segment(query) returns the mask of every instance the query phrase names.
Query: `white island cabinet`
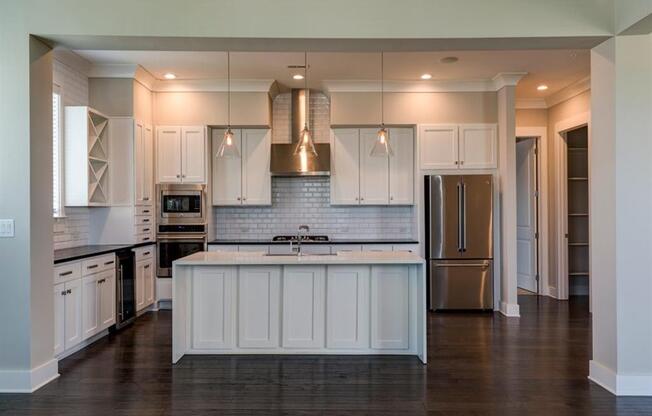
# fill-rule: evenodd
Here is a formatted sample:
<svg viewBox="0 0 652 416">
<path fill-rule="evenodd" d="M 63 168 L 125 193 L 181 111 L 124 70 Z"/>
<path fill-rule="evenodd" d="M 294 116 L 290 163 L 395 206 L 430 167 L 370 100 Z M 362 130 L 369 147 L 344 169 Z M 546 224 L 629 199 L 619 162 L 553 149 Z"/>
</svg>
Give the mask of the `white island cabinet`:
<svg viewBox="0 0 652 416">
<path fill-rule="evenodd" d="M 267 255 L 263 253 L 227 252 L 201 252 L 175 261 L 173 267 L 173 363 L 186 354 L 326 354 L 369 355 L 373 354 L 414 355 L 426 363 L 426 306 L 425 261 L 420 257 L 410 252 L 356 252 L 327 255 Z"/>
</svg>

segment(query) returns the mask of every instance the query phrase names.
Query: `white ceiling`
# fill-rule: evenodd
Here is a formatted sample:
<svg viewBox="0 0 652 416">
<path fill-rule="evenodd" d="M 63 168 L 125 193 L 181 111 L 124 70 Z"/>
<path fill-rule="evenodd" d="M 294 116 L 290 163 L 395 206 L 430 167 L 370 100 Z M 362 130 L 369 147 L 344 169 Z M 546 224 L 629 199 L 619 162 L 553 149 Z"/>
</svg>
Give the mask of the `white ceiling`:
<svg viewBox="0 0 652 416">
<path fill-rule="evenodd" d="M 422 73 L 431 73 L 434 80 L 487 80 L 502 72 L 528 72 L 518 85 L 516 93 L 518 98 L 545 98 L 573 83 L 588 76 L 590 72 L 589 50 L 510 50 L 506 51 L 448 51 L 426 52 L 385 52 L 385 80 L 408 81 L 419 80 Z M 160 80 L 166 72 L 174 72 L 179 79 L 225 79 L 227 74 L 226 52 L 81 50 L 75 50 L 77 54 L 95 64 L 139 64 Z M 375 80 L 380 78 L 380 53 L 330 52 L 308 53 L 310 87 L 320 89 L 324 80 Z M 231 52 L 231 79 L 274 79 L 284 88 L 294 88 L 303 86 L 303 81 L 292 80 L 292 75 L 303 70 L 287 68 L 291 65 L 304 65 L 304 54 L 295 52 Z M 440 58 L 454 56 L 460 58 L 458 62 L 450 64 L 441 63 Z M 540 84 L 549 85 L 548 91 L 540 92 L 535 88 Z"/>
</svg>

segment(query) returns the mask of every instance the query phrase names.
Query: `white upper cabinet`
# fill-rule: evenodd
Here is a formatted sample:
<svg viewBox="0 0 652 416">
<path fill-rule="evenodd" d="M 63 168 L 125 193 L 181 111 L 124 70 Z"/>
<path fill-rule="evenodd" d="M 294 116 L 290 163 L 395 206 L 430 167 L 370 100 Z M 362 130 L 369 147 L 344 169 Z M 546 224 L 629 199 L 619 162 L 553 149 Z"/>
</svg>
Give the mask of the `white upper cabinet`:
<svg viewBox="0 0 652 416">
<path fill-rule="evenodd" d="M 205 161 L 206 155 L 206 142 L 205 127 L 201 126 L 197 127 L 182 127 L 181 131 L 182 137 L 182 145 L 181 154 L 182 160 L 181 169 L 182 183 L 198 183 L 196 184 L 206 183 L 206 165 Z"/>
<path fill-rule="evenodd" d="M 370 154 L 378 137 L 378 129 L 360 129 L 360 205 L 387 205 L 389 201 L 389 157 L 375 157 Z"/>
<path fill-rule="evenodd" d="M 134 141 L 135 167 L 134 181 L 135 193 L 135 204 L 141 206 L 153 206 L 153 136 L 152 127 L 136 121 L 134 129 L 135 140 Z"/>
<path fill-rule="evenodd" d="M 206 183 L 206 130 L 204 126 L 175 127 L 171 126 L 159 126 L 157 130 L 157 183 Z"/>
<path fill-rule="evenodd" d="M 335 129 L 332 131 L 331 150 L 331 204 L 336 205 L 355 205 L 359 204 L 360 190 L 360 129 Z"/>
<path fill-rule="evenodd" d="M 497 129 L 495 124 L 469 124 L 467 125 L 460 125 L 459 130 L 459 153 L 460 167 L 468 169 L 491 169 L 497 167 Z"/>
<path fill-rule="evenodd" d="M 456 169 L 493 169 L 497 167 L 497 130 L 495 124 L 462 124 L 460 125 L 422 125 L 420 129 L 420 161 L 421 169 L 439 170 Z"/>
<path fill-rule="evenodd" d="M 242 178 L 242 203 L 245 205 L 267 205 L 271 204 L 271 178 L 270 169 L 271 147 L 271 134 L 270 130 L 264 129 L 244 129 L 242 132 L 242 153 L 243 157 Z"/>
<path fill-rule="evenodd" d="M 234 142 L 240 152 L 241 158 L 215 158 L 213 162 L 213 205 L 221 206 L 244 205 L 271 205 L 271 177 L 269 164 L 271 155 L 271 133 L 269 129 L 233 129 Z M 217 151 L 222 141 L 225 130 L 214 130 L 213 137 L 213 149 Z"/>
<path fill-rule="evenodd" d="M 389 159 L 389 205 L 410 205 L 414 203 L 414 142 L 413 129 L 409 128 L 391 128 L 389 131 L 389 142 L 394 153 Z"/>
<path fill-rule="evenodd" d="M 458 125 L 428 125 L 421 127 L 420 136 L 420 163 L 422 169 L 458 169 Z"/>
</svg>

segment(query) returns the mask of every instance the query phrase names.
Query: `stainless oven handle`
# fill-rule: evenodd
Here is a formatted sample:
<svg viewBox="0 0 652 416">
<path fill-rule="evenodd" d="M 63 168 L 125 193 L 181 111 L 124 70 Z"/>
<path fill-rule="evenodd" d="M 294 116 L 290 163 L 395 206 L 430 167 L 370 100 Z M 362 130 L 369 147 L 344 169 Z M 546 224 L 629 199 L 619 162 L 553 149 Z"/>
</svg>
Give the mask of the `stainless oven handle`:
<svg viewBox="0 0 652 416">
<path fill-rule="evenodd" d="M 178 242 L 186 241 L 191 242 L 196 242 L 200 240 L 205 241 L 207 236 L 203 235 L 194 236 L 192 235 L 172 236 L 164 235 L 166 236 L 158 235 L 157 240 L 159 242 L 173 241 Z"/>
</svg>

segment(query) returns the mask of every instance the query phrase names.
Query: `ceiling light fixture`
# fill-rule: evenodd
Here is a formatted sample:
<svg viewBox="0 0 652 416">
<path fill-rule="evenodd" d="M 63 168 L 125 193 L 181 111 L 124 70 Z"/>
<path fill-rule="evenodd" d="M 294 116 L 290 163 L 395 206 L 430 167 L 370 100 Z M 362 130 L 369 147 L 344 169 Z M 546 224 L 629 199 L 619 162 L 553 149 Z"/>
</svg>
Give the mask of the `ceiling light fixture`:
<svg viewBox="0 0 652 416">
<path fill-rule="evenodd" d="M 174 73 L 168 72 L 169 73 L 165 73 L 164 76 L 165 79 L 170 80 L 176 79 L 176 75 Z"/>
<path fill-rule="evenodd" d="M 393 152 L 389 143 L 388 133 L 384 123 L 384 52 L 381 52 L 381 126 L 378 131 L 376 140 L 370 154 L 373 157 L 385 157 L 392 156 Z"/>
<path fill-rule="evenodd" d="M 422 74 L 420 78 L 423 80 L 428 80 L 432 79 L 432 75 L 428 73 L 423 73 L 425 74 Z"/>
<path fill-rule="evenodd" d="M 305 85 L 304 83 L 305 95 L 305 122 L 304 127 L 300 134 L 300 138 L 294 150 L 294 155 L 300 155 L 302 159 L 307 157 L 308 152 L 314 156 L 317 156 L 317 153 L 309 126 L 310 113 L 309 112 L 309 99 L 308 76 L 308 71 L 307 50 L 304 54 L 304 77 Z"/>
<path fill-rule="evenodd" d="M 548 89 L 548 86 L 544 84 L 537 86 L 537 90 L 540 91 L 544 91 Z"/>
<path fill-rule="evenodd" d="M 227 123 L 227 128 L 224 134 L 223 140 L 218 149 L 216 157 L 221 158 L 240 158 L 240 153 L 238 149 L 237 144 L 235 141 L 234 133 L 232 132 L 230 124 L 231 106 L 230 74 L 230 52 L 227 50 Z"/>
<path fill-rule="evenodd" d="M 301 80 L 305 78 L 304 77 L 302 74 L 294 74 L 293 77 L 293 79 L 297 80 Z"/>
</svg>

